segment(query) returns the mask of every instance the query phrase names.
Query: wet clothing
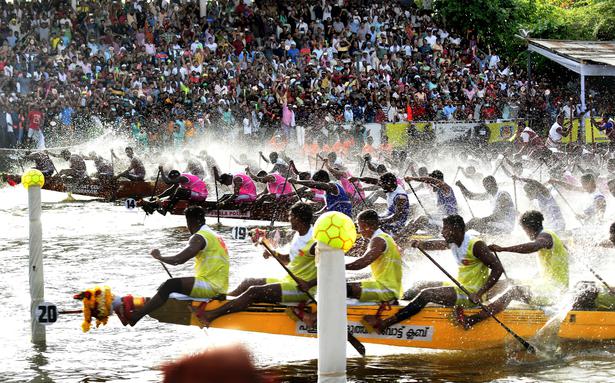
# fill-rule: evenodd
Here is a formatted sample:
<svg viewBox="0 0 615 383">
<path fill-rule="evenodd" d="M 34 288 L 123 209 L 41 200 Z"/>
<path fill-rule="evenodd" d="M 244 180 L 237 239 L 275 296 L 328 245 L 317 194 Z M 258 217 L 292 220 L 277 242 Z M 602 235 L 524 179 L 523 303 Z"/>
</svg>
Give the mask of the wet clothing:
<svg viewBox="0 0 615 383">
<path fill-rule="evenodd" d="M 84 160 L 81 156 L 76 154 L 72 154 L 69 159 L 69 167 L 72 172 L 72 176 L 76 178 L 83 178 L 87 177 L 87 171 L 86 164 Z"/>
<path fill-rule="evenodd" d="M 207 186 L 202 179 L 195 175 L 188 173 L 182 173 L 181 176 L 186 178 L 189 180 L 186 182 L 181 182 L 180 180 L 179 187 L 181 188 L 190 191 L 190 201 L 206 201 L 208 194 Z"/>
<path fill-rule="evenodd" d="M 465 233 L 463 243 L 459 247 L 454 243 L 450 246 L 452 254 L 458 265 L 458 269 L 457 280 L 471 293 L 475 293 L 483 287 L 489 278 L 490 270 L 481 260 L 475 257 L 473 250 L 474 246 L 480 239 L 467 233 Z M 455 305 L 466 307 L 473 307 L 476 305 L 470 301 L 468 296 L 456 286 L 457 298 Z"/>
<path fill-rule="evenodd" d="M 458 213 L 458 207 L 456 198 L 452 188 L 448 188 L 450 189 L 448 194 L 444 192 L 444 190 L 438 187 L 436 192 L 437 196 L 437 206 L 439 209 L 441 214 L 445 217 L 450 215 L 454 215 Z"/>
<path fill-rule="evenodd" d="M 235 199 L 236 202 L 252 202 L 256 200 L 256 196 L 257 194 L 256 190 L 256 186 L 253 180 L 249 176 L 244 173 L 234 173 L 234 179 L 239 178 L 243 181 L 239 190 L 239 195 Z"/>
<path fill-rule="evenodd" d="M 537 194 L 536 201 L 538 206 L 538 210 L 544 214 L 545 222 L 545 226 L 554 228 L 554 230 L 559 231 L 565 230 L 565 221 L 563 215 L 559 206 L 552 195 L 550 194 L 546 196 L 542 194 Z"/>
<path fill-rule="evenodd" d="M 352 205 L 349 198 L 344 189 L 340 184 L 336 183 L 334 184 L 339 192 L 336 196 L 328 191 L 325 192 L 326 210 L 329 211 L 337 211 L 343 213 L 352 218 Z"/>
<path fill-rule="evenodd" d="M 48 177 L 54 174 L 55 169 L 54 165 L 52 161 L 48 155 L 42 152 L 37 152 L 39 153 L 34 153 L 27 157 L 32 160 L 33 160 L 35 164 L 34 168 L 42 172 L 45 177 Z"/>
<path fill-rule="evenodd" d="M 199 235 L 205 239 L 205 247 L 195 256 L 195 282 L 192 290 L 190 296 L 198 298 L 210 298 L 217 295 L 226 294 L 228 289 L 229 267 L 229 257 L 227 248 L 222 238 L 218 235 L 206 225 L 203 225 L 196 234 Z"/>
<path fill-rule="evenodd" d="M 370 265 L 372 276 L 371 279 L 360 281 L 361 287 L 361 294 L 360 301 L 368 301 L 372 302 L 387 301 L 400 298 L 401 294 L 402 280 L 402 266 L 401 255 L 398 247 L 391 236 L 379 229 L 373 235 L 370 240 L 376 237 L 382 238 L 386 244 L 384 252 Z"/>
<path fill-rule="evenodd" d="M 404 201 L 403 203 L 402 212 L 397 220 L 392 222 L 386 223 L 381 225 L 381 229 L 385 232 L 394 235 L 398 234 L 403 229 L 404 229 L 410 214 L 410 206 L 408 196 L 406 192 L 399 184 L 393 192 L 386 193 L 387 201 L 387 216 L 395 214 L 397 204 L 400 199 Z"/>
<path fill-rule="evenodd" d="M 311 254 L 311 250 L 316 241 L 313 238 L 313 227 L 310 227 L 309 231 L 301 237 L 297 232 L 291 242 L 289 252 L 290 262 L 288 265 L 289 270 L 298 278 L 307 282 L 314 280 L 317 276 L 317 270 L 315 262 L 315 255 Z M 299 302 L 309 300 L 307 294 L 300 290 L 294 280 L 289 275 L 281 279 L 271 278 L 267 278 L 267 283 L 280 283 L 282 291 L 282 303 Z M 316 293 L 316 285 L 308 291 L 314 296 Z"/>
<path fill-rule="evenodd" d="M 282 176 L 278 173 L 272 173 L 268 176 L 272 176 L 276 179 L 272 182 L 267 182 L 267 188 L 269 193 L 274 195 L 278 198 L 293 193 L 292 185 L 288 181 L 285 177 Z"/>
</svg>

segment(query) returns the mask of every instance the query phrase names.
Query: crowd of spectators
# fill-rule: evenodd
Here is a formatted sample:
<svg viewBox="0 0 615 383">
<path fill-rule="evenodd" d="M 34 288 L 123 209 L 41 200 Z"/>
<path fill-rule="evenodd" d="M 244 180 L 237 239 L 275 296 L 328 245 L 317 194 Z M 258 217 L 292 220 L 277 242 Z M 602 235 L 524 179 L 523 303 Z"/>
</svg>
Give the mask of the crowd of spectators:
<svg viewBox="0 0 615 383">
<path fill-rule="evenodd" d="M 203 134 L 212 133 L 222 140 L 285 141 L 299 136 L 299 144 L 318 135 L 323 127 L 346 125 L 359 135 L 361 123 L 377 122 L 457 120 L 488 120 L 551 115 L 557 112 L 557 98 L 548 94 L 546 83 L 537 81 L 528 89 L 526 75 L 488 46 L 482 46 L 473 30 L 450 32 L 437 25 L 430 12 L 399 1 L 335 0 L 309 0 L 294 2 L 268 0 L 208 2 L 206 17 L 199 18 L 199 2 L 153 1 L 79 1 L 75 11 L 68 1 L 48 0 L 7 4 L 0 0 L 0 148 L 29 145 L 28 135 L 38 141 L 41 132 L 56 139 L 86 135 L 94 127 L 109 123 L 130 133 L 142 146 L 182 144 Z"/>
</svg>

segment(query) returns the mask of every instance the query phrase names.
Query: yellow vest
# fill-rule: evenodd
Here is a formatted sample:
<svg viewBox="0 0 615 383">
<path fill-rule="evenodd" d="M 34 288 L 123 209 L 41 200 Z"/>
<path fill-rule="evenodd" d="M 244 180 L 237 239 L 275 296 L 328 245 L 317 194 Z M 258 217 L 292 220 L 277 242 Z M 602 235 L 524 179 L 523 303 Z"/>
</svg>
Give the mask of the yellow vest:
<svg viewBox="0 0 615 383">
<path fill-rule="evenodd" d="M 541 275 L 545 280 L 545 282 L 560 289 L 567 289 L 569 285 L 569 271 L 568 252 L 561 240 L 555 233 L 549 230 L 543 230 L 543 232 L 551 235 L 553 242 L 553 247 L 550 249 L 541 249 L 538 253 L 538 265 Z"/>
<path fill-rule="evenodd" d="M 307 282 L 311 281 L 317 278 L 317 270 L 315 262 L 315 256 L 310 253 L 311 248 L 315 242 L 312 235 L 312 231 L 311 230 L 307 233 L 308 239 L 304 246 L 300 248 L 298 252 L 294 257 L 291 254 L 291 260 L 288 266 L 289 270 L 298 278 Z M 291 276 L 286 276 L 283 280 L 290 282 L 295 283 Z"/>
<path fill-rule="evenodd" d="M 195 256 L 195 278 L 207 281 L 218 293 L 222 294 L 226 293 L 228 289 L 229 269 L 229 257 L 227 248 L 222 238 L 219 236 L 208 227 L 204 225 L 196 234 L 202 236 L 206 241 L 206 246 Z"/>
<path fill-rule="evenodd" d="M 389 290 L 395 293 L 395 297 L 399 299 L 401 295 L 402 285 L 402 264 L 400 251 L 397 245 L 391 236 L 379 229 L 374 234 L 375 237 L 379 237 L 385 240 L 386 244 L 386 251 L 378 257 L 371 265 L 371 271 L 374 279 L 383 285 Z"/>
<path fill-rule="evenodd" d="M 489 268 L 480 260 L 474 256 L 473 251 L 474 244 L 480 240 L 466 233 L 463 242 L 461 246 L 453 250 L 453 253 L 459 265 L 457 279 L 470 293 L 474 293 L 484 286 L 490 274 Z"/>
</svg>

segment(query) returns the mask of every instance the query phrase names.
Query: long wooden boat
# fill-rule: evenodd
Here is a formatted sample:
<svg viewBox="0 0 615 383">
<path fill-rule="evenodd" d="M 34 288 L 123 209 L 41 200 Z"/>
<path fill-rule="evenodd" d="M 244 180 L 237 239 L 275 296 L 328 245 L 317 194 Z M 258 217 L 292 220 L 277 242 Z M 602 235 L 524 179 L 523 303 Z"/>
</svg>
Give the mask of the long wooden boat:
<svg viewBox="0 0 615 383">
<path fill-rule="evenodd" d="M 125 199 L 129 198 L 138 199 L 151 196 L 154 191 L 154 182 L 150 181 L 110 180 L 91 178 L 86 178 L 79 180 L 72 180 L 57 176 L 45 177 L 45 183 L 42 189 L 60 192 L 70 192 L 74 194 L 98 198 L 108 200 Z M 17 175 L 1 174 L 0 179 L 10 180 L 15 184 L 20 183 L 21 177 Z M 162 193 L 168 186 L 160 181 L 156 187 L 156 194 Z"/>
<path fill-rule="evenodd" d="M 377 305 L 348 306 L 348 330 L 363 342 L 395 346 L 452 350 L 472 350 L 502 347 L 506 341 L 514 341 L 493 319 L 489 319 L 466 331 L 452 322 L 452 308 L 428 307 L 410 319 L 389 328 L 385 334 L 370 334 L 361 323 L 361 318 L 365 315 L 375 315 L 378 309 Z M 271 304 L 254 304 L 248 310 L 220 317 L 211 323 L 211 327 L 244 331 L 305 337 L 316 337 L 316 328 L 308 328 L 303 322 L 295 322 L 285 312 L 286 306 Z M 569 311 L 558 330 L 559 339 L 566 341 L 597 342 L 615 340 L 615 312 L 607 311 Z M 202 326 L 194 312 L 203 302 L 187 298 L 170 298 L 162 307 L 149 315 L 161 322 L 182 325 Z M 509 309 L 498 315 L 499 319 L 522 337 L 531 338 L 545 325 L 548 319 L 542 311 L 527 309 Z M 383 311 L 383 315 L 387 317 L 397 312 L 402 306 L 393 306 Z M 206 310 L 217 308 L 224 302 L 214 300 L 207 303 Z M 475 312 L 468 309 L 468 314 Z"/>
<path fill-rule="evenodd" d="M 275 216 L 275 222 L 288 222 L 288 211 L 294 202 L 282 202 L 276 203 L 270 202 L 266 202 L 258 207 L 256 207 L 250 203 L 240 204 L 224 207 L 219 209 L 220 218 L 226 218 L 252 220 L 262 220 L 269 221 Z M 216 218 L 218 215 L 218 209 L 216 201 L 206 201 L 199 203 L 184 201 L 179 201 L 169 213 L 176 215 L 182 215 L 189 205 L 197 205 L 203 207 L 207 217 Z M 319 210 L 324 205 L 320 204 L 314 204 L 314 211 Z M 163 202 L 164 207 L 167 202 Z"/>
</svg>

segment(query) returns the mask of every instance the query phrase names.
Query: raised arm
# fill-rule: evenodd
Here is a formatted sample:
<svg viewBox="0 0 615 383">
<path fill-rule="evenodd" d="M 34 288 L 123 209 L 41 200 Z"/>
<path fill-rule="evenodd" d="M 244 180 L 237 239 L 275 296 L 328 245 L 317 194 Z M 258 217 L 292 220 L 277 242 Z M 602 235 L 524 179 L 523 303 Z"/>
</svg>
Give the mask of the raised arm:
<svg viewBox="0 0 615 383">
<path fill-rule="evenodd" d="M 152 250 L 151 256 L 164 263 L 175 265 L 183 264 L 192 258 L 194 258 L 199 252 L 205 248 L 206 244 L 206 241 L 201 235 L 195 234 L 191 236 L 191 237 L 187 246 L 182 250 L 178 253 L 172 256 L 166 257 L 161 256 L 158 249 Z"/>
</svg>

